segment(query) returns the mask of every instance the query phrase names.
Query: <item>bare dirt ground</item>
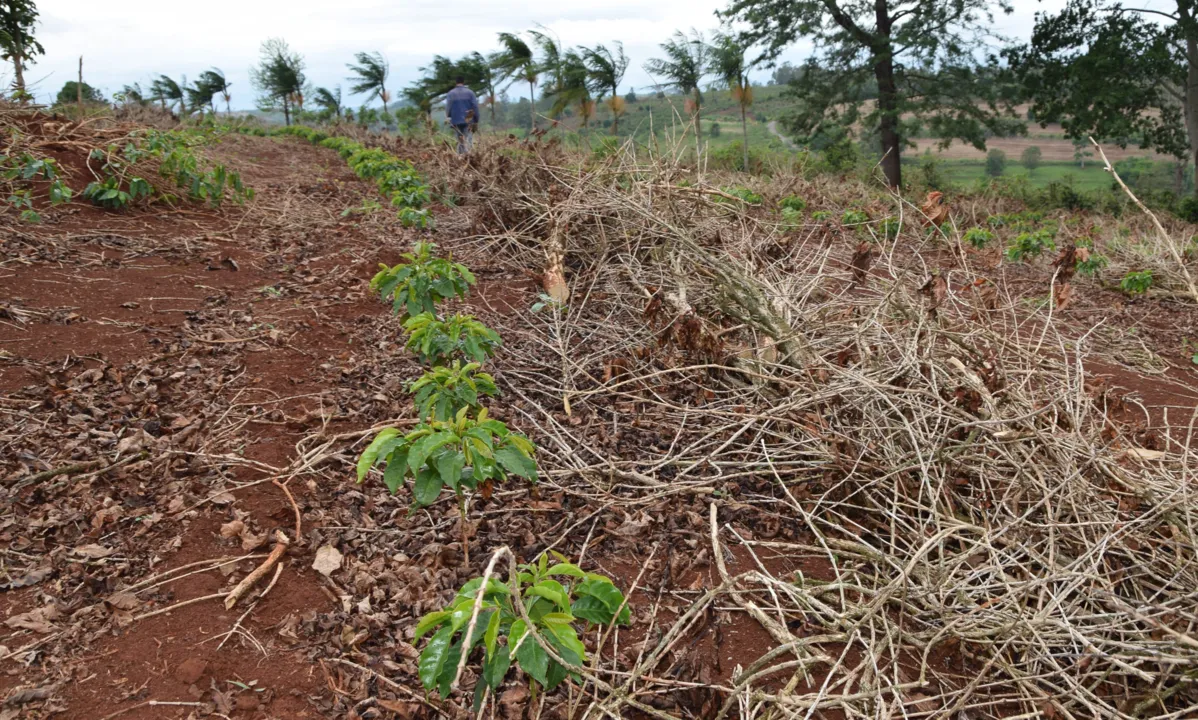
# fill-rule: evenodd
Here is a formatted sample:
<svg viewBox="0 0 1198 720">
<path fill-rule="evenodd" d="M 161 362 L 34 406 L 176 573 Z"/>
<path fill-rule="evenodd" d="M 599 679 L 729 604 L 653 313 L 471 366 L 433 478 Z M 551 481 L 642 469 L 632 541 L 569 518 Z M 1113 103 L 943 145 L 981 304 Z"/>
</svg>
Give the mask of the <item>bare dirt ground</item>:
<svg viewBox="0 0 1198 720">
<path fill-rule="evenodd" d="M 462 708 L 423 693 L 416 678 L 413 622 L 482 570 L 485 549 L 463 561 L 456 508 L 449 501 L 409 514 L 406 497 L 353 483 L 353 462 L 375 427 L 413 422 L 403 384 L 420 375 L 385 307 L 368 294 L 367 282 L 380 261 L 394 263 L 418 236 L 387 213 L 342 216 L 375 195 L 373 186 L 355 179 L 335 153 L 291 139 L 228 136 L 209 151 L 238 169 L 259 195 L 247 208 L 151 207 L 116 215 L 75 203 L 31 227 L 5 215 L 0 274 L 0 452 L 0 718 L 336 718 L 464 716 Z M 831 584 L 842 556 L 794 550 L 824 542 L 780 497 L 772 475 L 743 472 L 706 437 L 693 441 L 702 454 L 695 464 L 666 463 L 688 430 L 687 407 L 710 406 L 748 428 L 759 419 L 736 398 L 704 389 L 705 370 L 669 362 L 646 390 L 598 391 L 621 376 L 620 365 L 593 363 L 567 370 L 573 356 L 552 345 L 553 319 L 529 312 L 541 289 L 520 245 L 473 232 L 485 203 L 465 192 L 463 207 L 438 207 L 435 240 L 480 277 L 464 307 L 501 331 L 507 345 L 492 367 L 506 399 L 493 413 L 539 442 L 548 481 L 534 488 L 513 484 L 473 503 L 470 533 L 477 548 L 510 547 L 528 561 L 550 546 L 611 577 L 629 591 L 635 623 L 610 651 L 615 667 L 632 667 L 721 577 L 710 542 L 716 498 L 731 568 Z M 1169 430 L 1188 422 L 1198 399 L 1198 381 L 1181 338 L 1198 337 L 1193 308 L 1170 298 L 1132 301 L 1090 284 L 1067 312 L 1081 332 L 1103 319 L 1113 363 L 1088 369 L 1106 382 L 1130 438 L 1167 450 Z M 742 669 L 779 644 L 779 632 L 818 638 L 817 609 L 808 620 L 779 611 L 776 632 L 730 603 L 708 605 L 652 673 L 659 688 L 648 708 L 685 717 L 713 717 Z M 936 676 L 908 709 L 923 712 L 930 696 L 966 687 L 991 667 L 968 641 L 927 646 Z M 293 539 L 276 582 L 226 611 L 220 598 L 270 551 L 280 529 Z M 818 469 L 818 479 L 795 484 L 790 500 L 804 509 L 839 485 L 834 469 Z M 1015 269 L 1000 283 L 1017 296 L 1043 295 L 1052 271 Z M 585 306 L 596 317 L 637 317 L 643 310 L 596 290 Z M 512 683 L 497 706 L 503 717 L 534 716 L 521 685 Z M 548 407 L 541 397 L 559 370 L 575 378 L 575 397 Z M 860 640 L 827 640 L 823 650 L 851 666 L 864 660 Z M 311 567 L 316 551 L 328 545 L 345 555 L 341 567 L 326 577 Z M 631 345 L 653 337 L 646 323 L 603 329 Z M 831 669 L 790 681 L 790 693 L 819 693 Z M 815 428 L 819 413 L 795 411 L 783 424 Z M 914 652 L 895 661 L 911 682 L 921 666 Z M 554 697 L 543 713 L 565 717 L 566 702 Z M 768 693 L 787 685 L 783 675 L 760 681 Z M 1016 706 L 1009 698 L 987 710 L 1005 715 Z M 470 187 L 468 167 L 447 180 Z M 585 335 L 577 352 L 601 340 Z M 815 716 L 844 717 L 836 706 Z M 761 443 L 775 431 L 754 430 Z"/>
</svg>

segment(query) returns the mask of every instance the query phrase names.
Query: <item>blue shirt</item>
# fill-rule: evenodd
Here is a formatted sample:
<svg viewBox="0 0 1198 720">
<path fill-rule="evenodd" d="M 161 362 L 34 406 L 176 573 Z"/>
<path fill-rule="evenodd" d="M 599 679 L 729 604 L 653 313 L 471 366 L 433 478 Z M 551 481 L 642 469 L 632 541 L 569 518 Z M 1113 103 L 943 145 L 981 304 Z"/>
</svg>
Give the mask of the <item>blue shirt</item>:
<svg viewBox="0 0 1198 720">
<path fill-rule="evenodd" d="M 446 111 L 452 125 L 462 125 L 471 122 L 478 122 L 480 118 L 479 107 L 476 95 L 473 91 L 462 85 L 457 85 L 446 94 Z M 473 111 L 472 120 L 467 120 L 467 111 Z"/>
</svg>

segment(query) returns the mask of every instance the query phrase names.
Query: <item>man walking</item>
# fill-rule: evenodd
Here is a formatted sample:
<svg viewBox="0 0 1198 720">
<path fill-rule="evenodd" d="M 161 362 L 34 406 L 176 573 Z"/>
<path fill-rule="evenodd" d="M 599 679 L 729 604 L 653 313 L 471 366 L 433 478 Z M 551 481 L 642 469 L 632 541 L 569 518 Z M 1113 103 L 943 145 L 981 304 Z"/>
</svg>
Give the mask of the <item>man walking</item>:
<svg viewBox="0 0 1198 720">
<path fill-rule="evenodd" d="M 456 86 L 446 94 L 446 115 L 449 122 L 453 127 L 457 136 L 457 154 L 465 154 L 469 149 L 471 144 L 471 133 L 477 130 L 478 119 L 480 114 L 477 98 L 474 92 L 464 85 L 464 76 L 458 75 L 456 79 Z"/>
</svg>

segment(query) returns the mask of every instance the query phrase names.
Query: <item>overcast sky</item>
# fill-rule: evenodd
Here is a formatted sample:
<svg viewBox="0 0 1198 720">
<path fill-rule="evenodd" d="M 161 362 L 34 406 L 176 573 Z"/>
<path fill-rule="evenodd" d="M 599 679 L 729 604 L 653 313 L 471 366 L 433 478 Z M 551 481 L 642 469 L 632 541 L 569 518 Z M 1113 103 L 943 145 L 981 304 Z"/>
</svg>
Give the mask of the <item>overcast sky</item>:
<svg viewBox="0 0 1198 720">
<path fill-rule="evenodd" d="M 641 66 L 658 52 L 657 45 L 677 29 L 711 30 L 719 26 L 713 12 L 726 6 L 725 0 L 562 0 L 546 3 L 506 0 L 478 0 L 454 3 L 443 0 L 341 0 L 337 2 L 302 0 L 209 0 L 201 5 L 145 0 L 125 0 L 117 5 L 91 0 L 47 0 L 40 2 L 41 24 L 38 35 L 47 52 L 25 74 L 39 100 L 50 100 L 66 81 L 76 78 L 79 55 L 84 56 L 83 79 L 110 97 L 125 84 L 139 81 L 144 88 L 159 72 L 191 80 L 208 67 L 220 67 L 232 82 L 233 108 L 250 109 L 255 104 L 247 70 L 256 63 L 260 42 L 269 37 L 281 37 L 306 57 L 309 81 L 318 86 L 347 86 L 345 65 L 357 51 L 382 51 L 391 62 L 393 92 L 412 81 L 435 53 L 455 57 L 477 50 L 485 53 L 495 49 L 497 32 L 526 30 L 539 23 L 554 31 L 566 45 L 604 43 L 622 39 L 631 62 L 622 90 L 647 88 L 652 82 Z M 1028 37 L 1036 10 L 1060 8 L 1064 0 L 1013 0 L 1017 12 L 1000 18 L 997 30 L 1007 36 Z M 784 58 L 799 62 L 810 49 L 799 43 Z M 512 90 L 513 99 L 526 92 L 524 88 Z M 365 98 L 357 97 L 348 99 L 355 106 Z"/>
</svg>

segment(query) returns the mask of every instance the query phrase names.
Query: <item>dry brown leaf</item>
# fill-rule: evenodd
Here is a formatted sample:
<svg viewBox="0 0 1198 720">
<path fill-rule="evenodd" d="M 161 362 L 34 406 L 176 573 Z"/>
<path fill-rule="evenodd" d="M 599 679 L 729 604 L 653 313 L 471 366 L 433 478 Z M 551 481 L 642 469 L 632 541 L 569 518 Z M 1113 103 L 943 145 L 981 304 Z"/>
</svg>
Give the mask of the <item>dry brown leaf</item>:
<svg viewBox="0 0 1198 720">
<path fill-rule="evenodd" d="M 943 199 L 943 193 L 936 191 L 928 192 L 927 198 L 921 208 L 926 218 L 923 223 L 925 227 L 931 225 L 940 226 L 949 218 L 949 208 Z"/>
<path fill-rule="evenodd" d="M 5 620 L 5 626 L 16 629 L 26 629 L 36 632 L 45 634 L 57 631 L 57 627 L 51 623 L 60 616 L 56 606 L 50 605 L 35 610 L 10 617 Z"/>
<path fill-rule="evenodd" d="M 340 568 L 343 560 L 343 555 L 337 549 L 330 545 L 325 545 L 318 549 L 312 567 L 316 571 L 327 577 Z"/>
</svg>

